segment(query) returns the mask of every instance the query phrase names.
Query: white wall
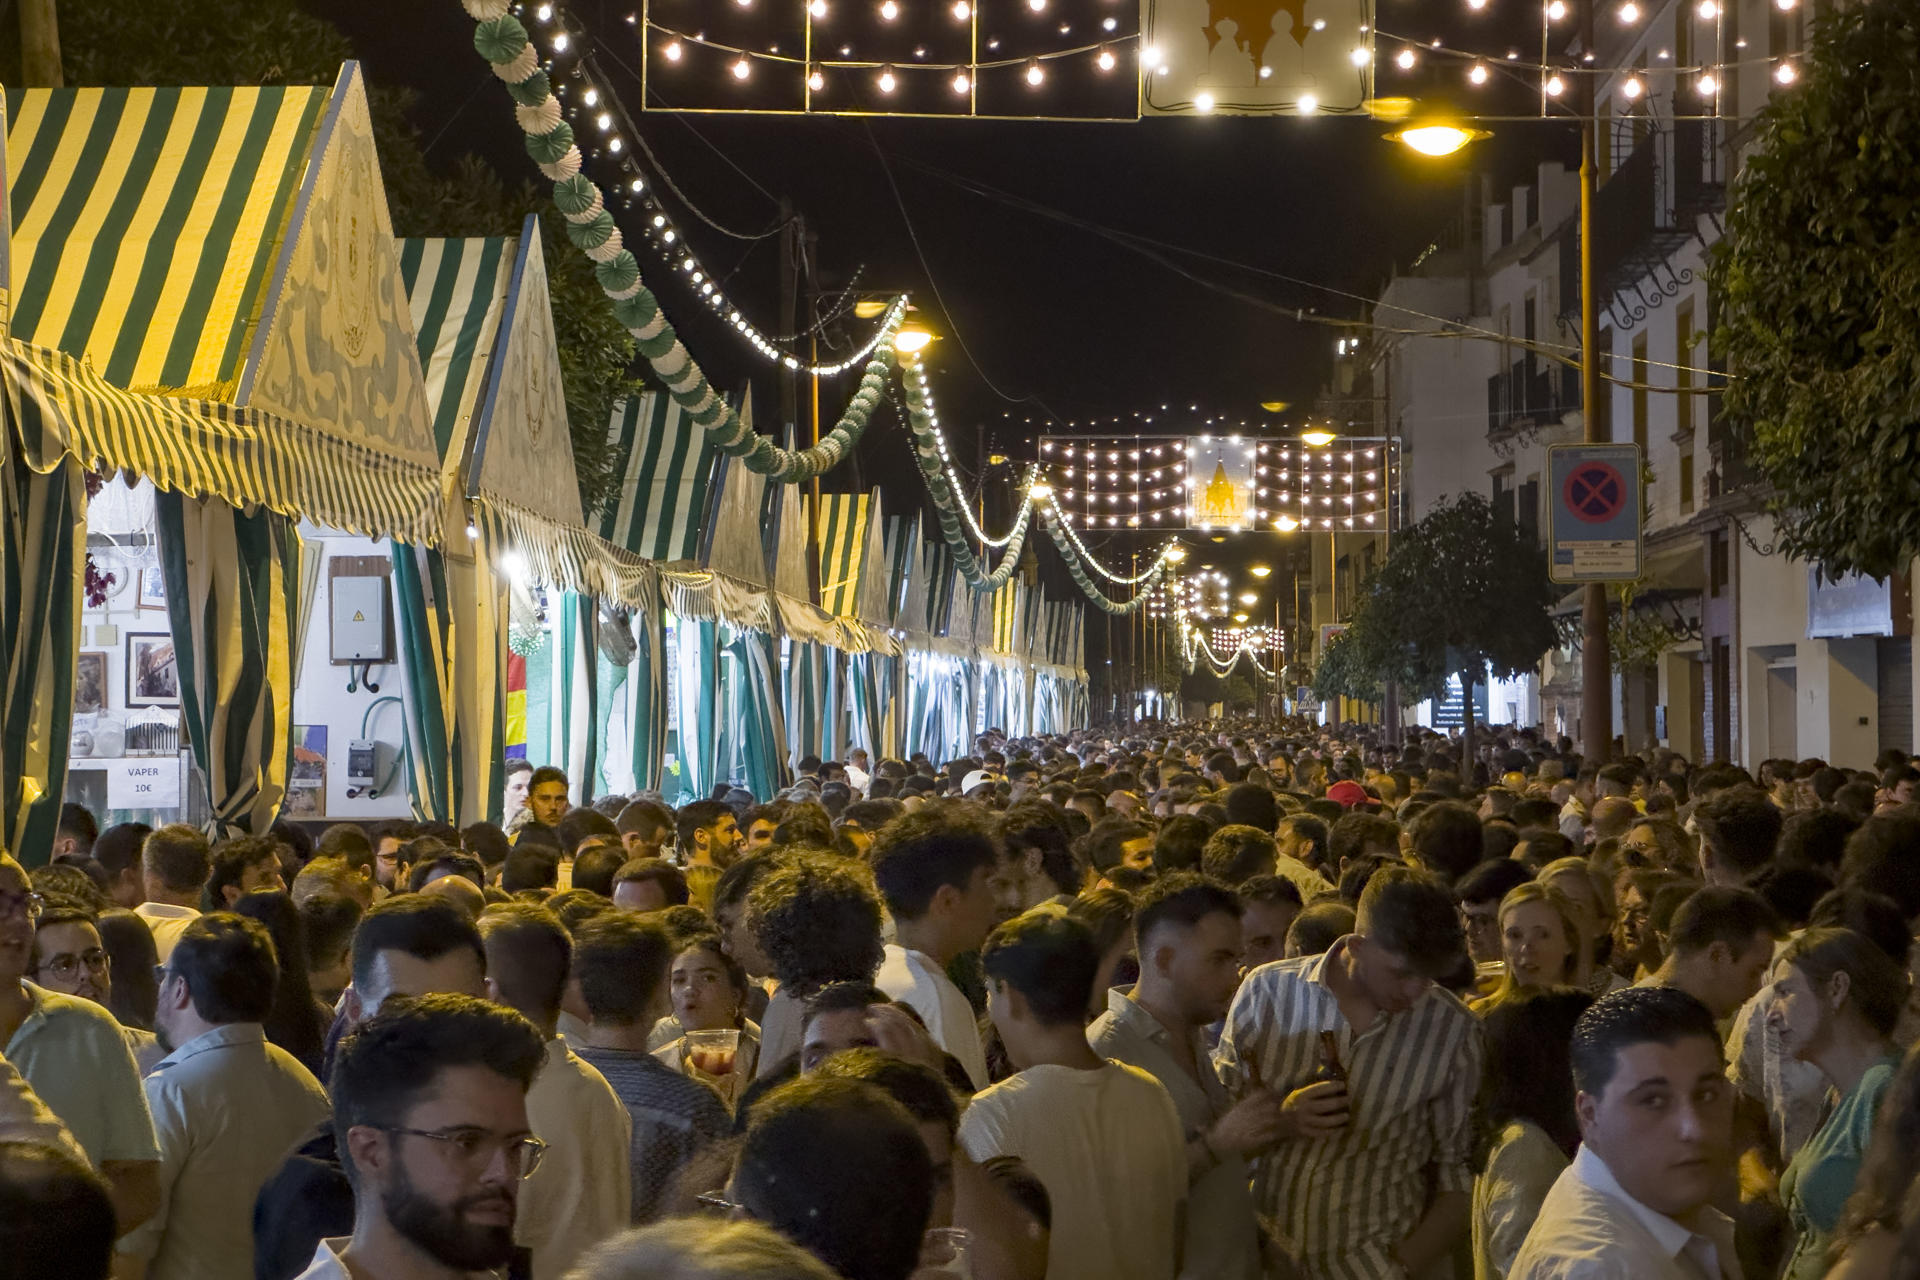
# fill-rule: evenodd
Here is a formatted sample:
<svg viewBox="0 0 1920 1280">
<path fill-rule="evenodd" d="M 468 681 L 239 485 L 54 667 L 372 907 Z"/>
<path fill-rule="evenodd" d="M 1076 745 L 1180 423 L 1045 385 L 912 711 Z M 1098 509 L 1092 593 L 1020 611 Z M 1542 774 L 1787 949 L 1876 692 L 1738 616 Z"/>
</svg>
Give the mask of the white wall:
<svg viewBox="0 0 1920 1280">
<path fill-rule="evenodd" d="M 1491 453 L 1486 444 L 1486 383 L 1496 369 L 1498 344 L 1466 337 L 1403 336 L 1389 345 L 1375 367 L 1376 394 L 1387 396 L 1386 433 L 1402 436 L 1408 519 L 1416 522 L 1445 497 L 1464 492 L 1487 492 Z M 1469 280 L 1458 276 L 1433 277 L 1405 276 L 1389 283 L 1376 306 L 1376 321 L 1383 326 L 1434 329 L 1439 325 L 1414 313 L 1470 321 L 1473 304 Z"/>
</svg>

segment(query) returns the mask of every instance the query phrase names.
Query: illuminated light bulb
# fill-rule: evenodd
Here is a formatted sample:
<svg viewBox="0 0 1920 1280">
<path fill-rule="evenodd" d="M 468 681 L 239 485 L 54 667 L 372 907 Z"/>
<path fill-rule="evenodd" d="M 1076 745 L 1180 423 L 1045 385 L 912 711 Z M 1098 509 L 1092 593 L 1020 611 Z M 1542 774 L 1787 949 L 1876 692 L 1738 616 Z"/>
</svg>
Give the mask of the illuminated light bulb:
<svg viewBox="0 0 1920 1280">
<path fill-rule="evenodd" d="M 1467 0 L 1469 9 L 1476 12 L 1483 10 L 1486 6 L 1488 0 Z"/>
<path fill-rule="evenodd" d="M 543 23 L 550 21 L 552 17 L 553 11 L 552 5 L 544 3 L 539 5 L 536 11 L 537 20 Z"/>
<path fill-rule="evenodd" d="M 1412 49 L 1408 48 L 1401 51 L 1395 58 L 1396 65 L 1403 70 L 1412 70 L 1416 63 L 1416 55 Z"/>
<path fill-rule="evenodd" d="M 895 20 L 899 14 L 899 7 L 896 0 L 883 0 L 879 12 L 882 19 L 890 22 Z"/>
<path fill-rule="evenodd" d="M 1544 87 L 1545 93 L 1550 97 L 1558 97 L 1563 93 L 1565 85 L 1561 77 L 1556 74 L 1549 78 Z"/>
<path fill-rule="evenodd" d="M 678 40 L 667 42 L 662 51 L 663 56 L 670 62 L 677 62 L 681 60 L 682 54 L 682 48 Z"/>
<path fill-rule="evenodd" d="M 1719 15 L 1719 8 L 1716 0 L 1700 0 L 1697 9 L 1698 16 L 1703 20 L 1713 20 Z"/>
<path fill-rule="evenodd" d="M 1775 0 L 1776 7 L 1784 11 L 1792 10 L 1796 5 L 1797 0 Z"/>
<path fill-rule="evenodd" d="M 1789 85 L 1795 82 L 1797 78 L 1797 70 L 1792 62 L 1782 62 L 1775 72 L 1775 80 L 1782 85 Z"/>
<path fill-rule="evenodd" d="M 1317 111 L 1319 104 L 1316 96 L 1307 92 L 1299 97 L 1296 104 L 1298 112 L 1303 115 L 1310 115 Z"/>
<path fill-rule="evenodd" d="M 1627 2 L 1620 5 L 1616 13 L 1618 20 L 1625 24 L 1631 24 L 1637 22 L 1641 15 L 1638 5 L 1631 0 L 1627 0 Z"/>
<path fill-rule="evenodd" d="M 1037 61 L 1030 61 L 1025 77 L 1029 86 L 1038 87 L 1044 82 L 1045 72 Z"/>
<path fill-rule="evenodd" d="M 555 52 L 564 52 L 569 48 L 570 38 L 566 32 L 562 31 L 555 34 L 552 40 L 552 47 Z"/>
<path fill-rule="evenodd" d="M 1047 0 L 1028 0 L 1028 6 L 1030 10 L 1036 13 L 1043 12 L 1046 7 Z"/>
<path fill-rule="evenodd" d="M 1546 16 L 1550 22 L 1557 22 L 1564 19 L 1567 11 L 1564 0 L 1551 0 L 1546 9 Z"/>
<path fill-rule="evenodd" d="M 970 79 L 966 72 L 958 70 L 952 78 L 952 87 L 954 92 L 963 95 L 969 92 L 971 85 Z"/>
<path fill-rule="evenodd" d="M 825 78 L 823 73 L 817 66 L 809 74 L 807 83 L 811 92 L 823 92 L 825 85 Z"/>
<path fill-rule="evenodd" d="M 1325 31 L 1327 24 L 1325 18 L 1317 18 L 1312 21 L 1311 27 L 1313 31 Z"/>
<path fill-rule="evenodd" d="M 1349 55 L 1351 63 L 1356 67 L 1365 67 L 1372 61 L 1372 52 L 1367 48 L 1363 46 L 1354 48 Z"/>
<path fill-rule="evenodd" d="M 618 154 L 622 149 L 624 145 L 623 141 L 619 136 L 615 135 L 608 141 L 608 148 L 610 152 Z"/>
<path fill-rule="evenodd" d="M 1490 74 L 1489 70 L 1484 64 L 1476 63 L 1471 69 L 1468 77 L 1471 83 L 1477 86 L 1483 85 L 1488 81 Z"/>
<path fill-rule="evenodd" d="M 968 0 L 955 0 L 951 10 L 955 21 L 967 21 L 971 17 L 972 9 Z"/>
<path fill-rule="evenodd" d="M 1630 77 L 1622 84 L 1622 95 L 1630 101 L 1638 99 L 1643 91 L 1642 82 L 1636 77 Z"/>
<path fill-rule="evenodd" d="M 1102 25 L 1103 29 L 1109 32 L 1116 31 L 1118 24 L 1118 19 L 1114 17 L 1110 16 L 1103 20 Z"/>
<path fill-rule="evenodd" d="M 636 176 L 631 179 L 629 185 L 632 192 L 638 193 L 644 190 L 645 184 L 643 177 Z"/>
<path fill-rule="evenodd" d="M 828 6 L 825 0 L 812 0 L 807 9 L 810 15 L 814 20 L 824 20 L 828 15 Z"/>
<path fill-rule="evenodd" d="M 611 129 L 613 122 L 611 115 L 606 112 L 600 112 L 596 118 L 596 124 L 603 132 Z"/>
<path fill-rule="evenodd" d="M 744 81 L 748 78 L 751 72 L 751 67 L 747 58 L 743 55 L 731 66 L 732 73 L 736 79 Z"/>
<path fill-rule="evenodd" d="M 897 83 L 896 78 L 890 66 L 882 69 L 877 81 L 877 85 L 881 92 L 889 94 L 893 92 Z"/>
<path fill-rule="evenodd" d="M 1272 68 L 1263 64 L 1259 69 L 1258 77 L 1263 80 L 1270 78 L 1272 73 Z"/>
<path fill-rule="evenodd" d="M 1103 47 L 1096 60 L 1097 65 L 1102 72 L 1111 71 L 1116 64 L 1116 58 L 1112 50 Z"/>
<path fill-rule="evenodd" d="M 1717 93 L 1718 87 L 1716 78 L 1710 73 L 1705 73 L 1700 76 L 1696 86 L 1698 93 L 1704 97 L 1711 97 Z"/>
<path fill-rule="evenodd" d="M 589 86 L 585 91 L 582 97 L 583 104 L 588 107 L 592 107 L 596 105 L 598 101 L 598 93 L 596 88 Z"/>
<path fill-rule="evenodd" d="M 1201 92 L 1195 96 L 1194 105 L 1196 112 L 1203 114 L 1211 113 L 1215 106 L 1215 100 L 1213 94 L 1206 92 Z"/>
</svg>

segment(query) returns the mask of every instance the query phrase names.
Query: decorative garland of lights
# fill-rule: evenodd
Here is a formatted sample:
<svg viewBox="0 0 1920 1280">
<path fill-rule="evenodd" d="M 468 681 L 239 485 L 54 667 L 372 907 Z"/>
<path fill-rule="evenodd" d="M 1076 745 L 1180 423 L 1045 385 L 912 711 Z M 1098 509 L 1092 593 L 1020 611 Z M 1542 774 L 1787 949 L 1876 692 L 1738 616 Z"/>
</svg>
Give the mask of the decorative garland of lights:
<svg viewBox="0 0 1920 1280">
<path fill-rule="evenodd" d="M 508 12 L 510 0 L 461 0 L 466 12 L 477 20 L 474 44 L 514 99 L 529 156 L 554 183 L 553 202 L 566 219 L 569 239 L 596 264 L 595 274 L 620 323 L 632 333 L 643 356 L 696 426 L 711 433 L 721 451 L 740 459 L 749 470 L 792 484 L 831 471 L 852 449 L 865 430 L 896 363 L 891 338 L 905 314 L 905 297 L 895 299 L 876 338 L 876 349 L 843 416 L 818 444 L 805 450 L 786 450 L 751 429 L 712 387 L 676 335 L 654 295 L 648 290 L 598 187 L 580 171 L 583 160 L 525 27 Z"/>
<path fill-rule="evenodd" d="M 1146 583 L 1155 578 L 1170 560 L 1173 550 L 1177 543 L 1170 541 L 1163 546 L 1144 572 L 1131 576 L 1122 575 L 1106 569 L 1085 546 L 1073 529 L 1067 512 L 1058 508 L 1057 500 L 1053 505 L 1057 519 L 1074 548 L 1096 572 L 1109 581 L 1121 585 L 1136 585 Z"/>
<path fill-rule="evenodd" d="M 1165 569 L 1170 562 L 1164 555 L 1156 560 L 1149 572 L 1149 579 L 1131 599 L 1125 602 L 1117 602 L 1106 596 L 1086 573 L 1072 547 L 1063 535 L 1062 522 L 1050 504 L 1043 512 L 1043 521 L 1051 534 L 1076 584 L 1093 603 L 1107 613 L 1118 616 L 1131 614 L 1144 606 L 1153 596 L 1153 582 Z"/>
<path fill-rule="evenodd" d="M 913 453 L 935 505 L 936 516 L 962 579 L 976 592 L 991 592 L 1006 584 L 1017 568 L 1035 501 L 1030 483 L 1027 487 L 998 566 L 987 573 L 965 537 L 955 508 L 965 505 L 956 501 L 956 488 L 949 483 L 944 453 L 926 396 L 925 376 L 916 368 L 914 377 L 903 377 L 908 411 L 908 426 L 914 442 Z"/>
<path fill-rule="evenodd" d="M 964 490 L 952 468 L 951 459 L 939 423 L 939 417 L 923 362 L 916 361 L 906 370 L 918 384 L 918 395 L 925 408 L 925 417 L 932 444 L 937 452 L 940 469 L 952 491 L 957 495 Z M 989 547 L 996 548 L 1007 546 L 1014 536 L 1014 530 L 997 539 L 988 536 L 973 516 L 968 504 L 962 500 L 957 506 L 974 538 Z M 1030 489 L 1033 468 L 1029 468 L 1029 491 L 1023 502 L 1023 513 L 1032 500 Z M 914 454 L 925 472 L 928 463 L 917 446 Z M 1020 519 L 1016 518 L 1016 529 L 1020 524 Z"/>
<path fill-rule="evenodd" d="M 1199 628 L 1189 626 L 1185 640 L 1186 658 L 1189 671 L 1193 668 L 1196 654 L 1205 654 L 1210 669 L 1216 677 L 1223 678 L 1231 673 L 1235 665 L 1243 658 L 1253 667 L 1256 673 L 1269 680 L 1274 678 L 1273 672 L 1262 667 L 1249 648 L 1243 646 L 1235 650 L 1234 655 L 1223 661 L 1214 652 Z"/>
<path fill-rule="evenodd" d="M 804 361 L 752 324 L 721 290 L 718 276 L 698 260 L 686 238 L 651 191 L 673 186 L 670 179 L 650 187 L 637 162 L 627 151 L 619 130 L 619 119 L 631 120 L 616 93 L 594 81 L 604 79 L 589 56 L 583 56 L 573 72 L 583 87 L 577 102 L 586 110 L 594 112 L 593 123 L 607 135 L 607 149 L 615 155 L 626 179 L 624 193 L 616 184 L 611 193 L 630 207 L 635 196 L 643 203 L 647 238 L 667 267 L 680 269 L 698 299 L 722 316 L 763 357 L 790 370 L 821 377 L 837 375 L 868 359 L 885 334 L 884 320 L 866 342 L 843 361 L 819 364 Z M 558 22 L 561 29 L 553 38 L 556 49 L 572 43 L 577 16 L 543 2 L 533 10 L 539 24 Z"/>
</svg>

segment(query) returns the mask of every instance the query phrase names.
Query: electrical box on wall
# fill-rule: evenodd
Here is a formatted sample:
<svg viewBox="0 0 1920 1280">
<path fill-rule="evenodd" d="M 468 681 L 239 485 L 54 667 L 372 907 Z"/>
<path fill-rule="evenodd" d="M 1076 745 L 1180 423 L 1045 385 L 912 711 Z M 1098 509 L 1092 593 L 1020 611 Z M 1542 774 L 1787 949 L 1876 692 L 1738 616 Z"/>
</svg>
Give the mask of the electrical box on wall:
<svg viewBox="0 0 1920 1280">
<path fill-rule="evenodd" d="M 335 665 L 383 665 L 394 661 L 395 640 L 388 585 L 392 562 L 385 557 L 332 556 L 328 562 L 328 584 L 330 604 L 331 663 Z"/>
</svg>

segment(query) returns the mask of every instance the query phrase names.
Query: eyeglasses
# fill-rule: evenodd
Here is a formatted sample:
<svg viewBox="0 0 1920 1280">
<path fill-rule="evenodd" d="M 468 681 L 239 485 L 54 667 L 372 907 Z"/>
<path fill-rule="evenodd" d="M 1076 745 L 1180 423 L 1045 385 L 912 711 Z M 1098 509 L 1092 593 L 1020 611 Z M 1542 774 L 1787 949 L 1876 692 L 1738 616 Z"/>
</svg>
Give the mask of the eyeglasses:
<svg viewBox="0 0 1920 1280">
<path fill-rule="evenodd" d="M 45 904 L 44 898 L 36 892 L 29 891 L 20 893 L 0 892 L 0 920 L 24 916 L 27 920 L 37 920 L 42 914 Z"/>
<path fill-rule="evenodd" d="M 103 949 L 93 948 L 77 955 L 68 953 L 55 955 L 38 967 L 37 972 L 44 972 L 62 980 L 70 980 L 76 977 L 82 968 L 94 976 L 106 974 L 110 967 L 110 957 Z"/>
<path fill-rule="evenodd" d="M 540 1139 L 530 1136 L 503 1138 L 485 1129 L 467 1127 L 438 1131 L 431 1131 L 395 1126 L 373 1126 L 387 1133 L 422 1137 L 450 1146 L 468 1168 L 483 1168 L 491 1163 L 495 1154 L 504 1150 L 510 1166 L 522 1180 L 531 1175 L 540 1164 L 548 1145 Z"/>
</svg>

